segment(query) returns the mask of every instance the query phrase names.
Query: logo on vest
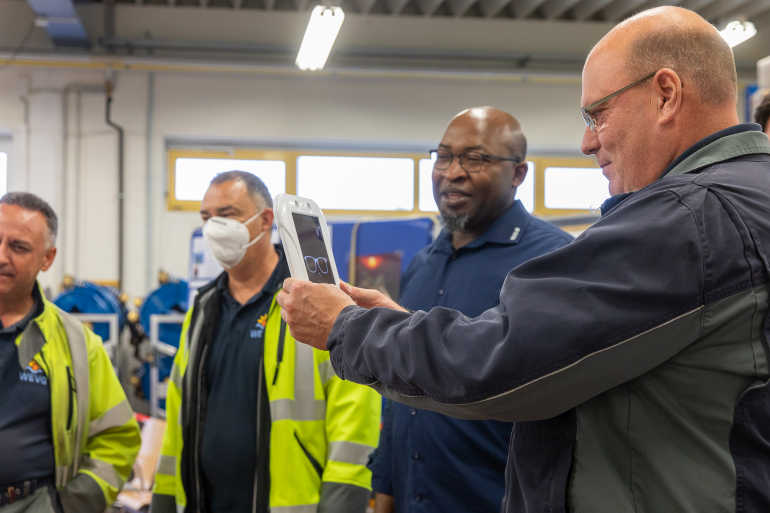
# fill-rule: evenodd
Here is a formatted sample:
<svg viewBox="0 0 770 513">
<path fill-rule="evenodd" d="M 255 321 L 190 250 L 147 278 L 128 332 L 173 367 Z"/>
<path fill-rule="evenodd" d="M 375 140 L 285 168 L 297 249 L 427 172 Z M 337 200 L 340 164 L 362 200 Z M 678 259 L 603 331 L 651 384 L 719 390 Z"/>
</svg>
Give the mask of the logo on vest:
<svg viewBox="0 0 770 513">
<path fill-rule="evenodd" d="M 44 386 L 48 385 L 47 377 L 44 372 L 34 360 L 28 364 L 26 368 L 20 371 L 19 376 L 20 381 Z"/>
<path fill-rule="evenodd" d="M 253 339 L 261 338 L 264 333 L 267 320 L 267 314 L 264 314 L 258 318 L 257 322 L 254 327 L 250 331 L 250 338 Z"/>
</svg>

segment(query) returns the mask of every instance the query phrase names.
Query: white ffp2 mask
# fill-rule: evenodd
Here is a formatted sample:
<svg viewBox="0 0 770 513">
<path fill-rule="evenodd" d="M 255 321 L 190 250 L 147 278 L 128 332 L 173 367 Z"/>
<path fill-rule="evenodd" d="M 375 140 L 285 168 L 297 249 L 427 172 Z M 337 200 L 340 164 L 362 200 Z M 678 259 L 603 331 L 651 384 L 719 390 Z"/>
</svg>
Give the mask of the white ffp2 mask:
<svg viewBox="0 0 770 513">
<path fill-rule="evenodd" d="M 208 219 L 204 224 L 202 231 L 205 240 L 214 257 L 225 270 L 230 269 L 239 263 L 243 258 L 249 246 L 253 245 L 265 235 L 264 231 L 250 241 L 247 225 L 255 219 L 262 213 L 264 208 L 250 218 L 243 222 L 230 218 L 216 216 Z"/>
</svg>

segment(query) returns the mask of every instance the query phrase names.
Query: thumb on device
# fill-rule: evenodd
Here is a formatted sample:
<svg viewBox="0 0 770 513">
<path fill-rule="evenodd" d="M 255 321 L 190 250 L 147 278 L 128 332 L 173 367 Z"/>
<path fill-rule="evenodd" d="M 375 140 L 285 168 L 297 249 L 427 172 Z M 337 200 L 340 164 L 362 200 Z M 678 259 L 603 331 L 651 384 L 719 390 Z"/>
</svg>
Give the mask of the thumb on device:
<svg viewBox="0 0 770 513">
<path fill-rule="evenodd" d="M 340 288 L 354 300 L 358 306 L 366 308 L 382 307 L 387 308 L 404 311 L 404 309 L 389 297 L 378 290 L 361 288 L 353 286 L 346 282 L 340 281 Z"/>
</svg>

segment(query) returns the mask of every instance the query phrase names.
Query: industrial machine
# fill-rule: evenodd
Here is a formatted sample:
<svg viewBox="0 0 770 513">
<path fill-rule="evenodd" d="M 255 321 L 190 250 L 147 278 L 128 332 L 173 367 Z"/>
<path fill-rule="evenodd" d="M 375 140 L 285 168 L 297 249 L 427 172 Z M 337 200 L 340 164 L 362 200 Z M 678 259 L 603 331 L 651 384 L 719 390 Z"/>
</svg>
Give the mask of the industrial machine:
<svg viewBox="0 0 770 513">
<path fill-rule="evenodd" d="M 165 388 L 165 383 L 170 374 L 173 362 L 173 354 L 178 347 L 181 333 L 181 320 L 188 307 L 189 290 L 188 281 L 172 278 L 162 271 L 159 275 L 160 286 L 146 297 L 139 310 L 139 319 L 143 332 L 150 337 L 150 353 L 143 363 L 140 375 L 142 396 L 151 401 L 150 410 L 154 415 L 165 408 L 165 393 L 158 393 L 158 387 Z M 158 351 L 159 347 L 169 349 L 165 351 Z"/>
<path fill-rule="evenodd" d="M 62 293 L 54 299 L 54 303 L 64 311 L 75 314 L 82 321 L 89 324 L 95 333 L 100 336 L 105 343 L 114 363 L 121 333 L 126 323 L 127 310 L 124 304 L 124 300 L 116 289 L 109 287 L 85 281 L 77 282 L 71 277 L 65 277 Z"/>
</svg>

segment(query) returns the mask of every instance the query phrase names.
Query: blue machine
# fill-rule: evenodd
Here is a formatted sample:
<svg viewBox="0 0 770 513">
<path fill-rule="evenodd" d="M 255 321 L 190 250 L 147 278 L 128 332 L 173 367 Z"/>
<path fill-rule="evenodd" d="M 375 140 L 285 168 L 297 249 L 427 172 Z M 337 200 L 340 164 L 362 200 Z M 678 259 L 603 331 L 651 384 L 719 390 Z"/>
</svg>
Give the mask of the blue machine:
<svg viewBox="0 0 770 513">
<path fill-rule="evenodd" d="M 65 290 L 54 300 L 55 304 L 65 311 L 71 313 L 98 314 L 118 314 L 119 334 L 123 330 L 126 320 L 126 309 L 120 300 L 118 292 L 114 289 L 88 282 L 80 282 Z M 105 341 L 111 338 L 110 335 L 117 336 L 109 333 L 109 324 L 105 322 L 94 322 L 93 331 Z"/>
<path fill-rule="evenodd" d="M 148 295 L 141 306 L 139 313 L 139 319 L 145 334 L 150 335 L 150 316 L 155 314 L 186 313 L 188 306 L 189 289 L 187 281 L 182 280 L 169 280 L 153 291 Z M 160 341 L 178 348 L 181 331 L 181 324 L 159 324 L 158 337 Z M 169 377 L 174 358 L 167 356 L 159 356 L 156 362 L 158 369 L 159 379 L 161 383 Z M 150 380 L 149 363 L 144 362 L 141 380 L 142 390 L 145 397 L 150 399 Z M 160 400 L 160 407 L 165 409 L 165 400 Z"/>
</svg>

